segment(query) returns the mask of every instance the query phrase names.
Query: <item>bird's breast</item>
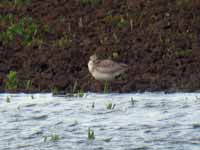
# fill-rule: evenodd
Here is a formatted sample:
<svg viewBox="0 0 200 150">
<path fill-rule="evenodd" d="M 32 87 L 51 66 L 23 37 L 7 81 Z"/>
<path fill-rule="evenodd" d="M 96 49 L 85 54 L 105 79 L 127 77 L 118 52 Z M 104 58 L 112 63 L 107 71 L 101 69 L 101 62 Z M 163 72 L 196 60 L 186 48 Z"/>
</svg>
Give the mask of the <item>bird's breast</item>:
<svg viewBox="0 0 200 150">
<path fill-rule="evenodd" d="M 94 65 L 92 61 L 89 61 L 88 64 L 88 68 L 90 73 L 94 72 L 93 71 L 93 69 Z"/>
</svg>

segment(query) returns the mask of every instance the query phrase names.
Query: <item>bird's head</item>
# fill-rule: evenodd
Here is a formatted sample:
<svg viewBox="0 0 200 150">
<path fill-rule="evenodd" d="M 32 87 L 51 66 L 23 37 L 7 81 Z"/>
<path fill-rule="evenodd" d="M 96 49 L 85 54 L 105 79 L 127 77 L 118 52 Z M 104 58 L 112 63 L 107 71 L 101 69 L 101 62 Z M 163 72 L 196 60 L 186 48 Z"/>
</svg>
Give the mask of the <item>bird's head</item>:
<svg viewBox="0 0 200 150">
<path fill-rule="evenodd" d="M 97 58 L 98 58 L 96 54 L 92 54 L 94 55 L 90 56 L 90 60 L 93 61 L 97 60 Z"/>
</svg>

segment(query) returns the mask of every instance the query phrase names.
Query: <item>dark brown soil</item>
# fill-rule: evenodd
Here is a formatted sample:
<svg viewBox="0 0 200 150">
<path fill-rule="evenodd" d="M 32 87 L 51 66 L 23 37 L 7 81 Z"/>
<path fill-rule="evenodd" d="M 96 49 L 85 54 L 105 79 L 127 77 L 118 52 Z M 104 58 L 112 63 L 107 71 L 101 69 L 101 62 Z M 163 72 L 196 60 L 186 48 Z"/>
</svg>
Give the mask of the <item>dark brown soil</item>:
<svg viewBox="0 0 200 150">
<path fill-rule="evenodd" d="M 10 70 L 17 71 L 17 76 L 19 85 L 17 91 L 24 91 L 23 83 L 28 80 L 32 80 L 33 84 L 32 91 L 51 91 L 54 87 L 70 93 L 75 85 L 77 90 L 101 92 L 103 89 L 103 84 L 92 78 L 87 69 L 87 63 L 90 55 L 96 52 L 103 58 L 111 57 L 117 61 L 127 63 L 130 67 L 123 80 L 118 80 L 111 83 L 110 90 L 114 92 L 155 91 L 195 91 L 200 89 L 200 0 L 101 0 L 94 2 L 88 2 L 84 3 L 79 0 L 33 0 L 29 5 L 17 6 L 0 3 L 0 14 L 4 15 L 9 14 L 14 14 L 17 19 L 24 16 L 31 17 L 38 26 L 37 36 L 43 41 L 41 45 L 33 44 L 26 46 L 20 45 L 17 40 L 8 44 L 4 44 L 0 40 L 0 90 L 4 92 L 5 86 L 6 76 Z M 65 35 L 70 36 L 71 43 L 67 44 L 55 46 L 52 42 L 60 39 Z M 7 29 L 1 25 L 0 31 L 4 31 Z M 47 25 L 49 30 L 44 30 Z M 118 56 L 113 57 L 116 53 Z"/>
</svg>

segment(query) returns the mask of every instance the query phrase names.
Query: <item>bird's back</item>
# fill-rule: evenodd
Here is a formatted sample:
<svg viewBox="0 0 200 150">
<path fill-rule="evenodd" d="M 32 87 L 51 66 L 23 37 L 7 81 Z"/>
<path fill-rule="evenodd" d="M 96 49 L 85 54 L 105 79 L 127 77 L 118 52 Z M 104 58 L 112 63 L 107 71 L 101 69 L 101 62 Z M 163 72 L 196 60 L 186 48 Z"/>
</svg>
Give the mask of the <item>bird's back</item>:
<svg viewBox="0 0 200 150">
<path fill-rule="evenodd" d="M 107 60 L 103 60 L 96 62 L 95 67 L 96 65 L 95 69 L 96 67 L 97 71 L 104 73 L 112 73 L 125 71 L 128 67 L 128 65 L 122 63 L 118 63 L 108 59 Z"/>
</svg>

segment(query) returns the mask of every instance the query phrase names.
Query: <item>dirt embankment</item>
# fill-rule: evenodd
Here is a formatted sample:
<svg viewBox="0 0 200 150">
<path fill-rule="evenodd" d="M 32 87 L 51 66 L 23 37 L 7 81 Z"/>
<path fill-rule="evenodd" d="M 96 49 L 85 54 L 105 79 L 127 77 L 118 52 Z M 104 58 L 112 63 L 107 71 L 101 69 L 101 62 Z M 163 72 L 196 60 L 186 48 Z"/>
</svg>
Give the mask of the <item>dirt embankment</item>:
<svg viewBox="0 0 200 150">
<path fill-rule="evenodd" d="M 115 81 L 110 84 L 110 91 L 132 92 L 133 91 L 158 91 L 162 90 L 167 91 L 194 91 L 200 89 L 200 2 L 196 0 L 96 0 L 33 0 L 29 3 L 11 5 L 12 1 L 7 3 L 0 2 L 0 12 L 1 16 L 0 25 L 0 90 L 4 92 L 6 85 L 6 76 L 11 70 L 17 72 L 17 91 L 22 91 L 27 90 L 25 85 L 28 80 L 32 82 L 29 90 L 34 91 L 49 91 L 56 88 L 70 93 L 76 86 L 76 90 L 93 91 L 103 91 L 103 85 L 91 77 L 87 68 L 87 63 L 90 55 L 96 52 L 103 58 L 112 57 L 117 61 L 127 63 L 130 67 L 123 81 Z M 31 21 L 23 24 L 23 18 L 31 18 Z M 12 15 L 9 19 L 3 18 L 8 15 Z M 22 22 L 18 27 L 17 23 Z M 13 27 L 14 22 L 17 25 Z M 20 25 L 23 26 L 20 31 Z M 29 27 L 30 23 L 33 26 Z"/>
</svg>

